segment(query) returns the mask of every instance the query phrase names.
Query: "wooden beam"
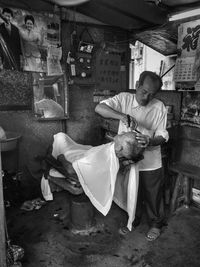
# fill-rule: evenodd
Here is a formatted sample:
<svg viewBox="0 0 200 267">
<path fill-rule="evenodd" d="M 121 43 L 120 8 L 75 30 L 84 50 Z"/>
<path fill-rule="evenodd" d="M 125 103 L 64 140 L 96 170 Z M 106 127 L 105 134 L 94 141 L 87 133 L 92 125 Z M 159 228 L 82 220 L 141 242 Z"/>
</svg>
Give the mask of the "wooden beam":
<svg viewBox="0 0 200 267">
<path fill-rule="evenodd" d="M 77 11 L 84 14 L 88 16 L 96 19 L 102 22 L 112 26 L 118 27 L 122 29 L 130 30 L 135 29 L 139 29 L 143 28 L 148 25 L 146 21 L 145 23 L 142 19 L 140 20 L 136 19 L 132 17 L 126 16 L 126 14 L 121 13 L 120 10 L 116 10 L 113 8 L 109 8 L 106 6 L 94 1 L 85 4 L 77 7 Z"/>
<path fill-rule="evenodd" d="M 89 17 L 74 10 L 71 10 L 66 8 L 62 8 L 61 11 L 61 15 L 63 20 L 72 21 L 78 23 L 90 24 L 95 25 L 107 25 L 102 22 L 93 18 Z"/>
<path fill-rule="evenodd" d="M 1 147 L 0 148 L 0 265 L 1 267 L 5 267 L 7 266 L 6 261 L 6 246 L 5 229 L 5 222 L 4 205 L 3 188 L 2 173 L 2 169 L 1 152 Z M 0 145 L 1 146 L 1 144 Z"/>
<path fill-rule="evenodd" d="M 167 6 L 172 6 L 185 5 L 199 2 L 199 0 L 175 0 L 177 1 L 171 0 L 162 0 L 162 3 Z"/>
<path fill-rule="evenodd" d="M 124 1 L 118 0 L 108 0 L 110 1 L 104 0 L 95 0 L 95 3 L 98 3 L 111 9 L 118 10 L 122 14 L 126 14 L 126 16 L 150 23 L 154 24 L 154 25 L 158 24 L 162 24 L 166 22 L 167 16 L 167 12 L 161 9 L 155 5 L 150 5 L 140 0 L 133 0 L 135 1 L 129 0 L 122 0 Z"/>
<path fill-rule="evenodd" d="M 122 1 L 115 0 L 111 2 L 109 0 L 109 2 L 101 0 L 101 5 L 120 13 L 121 14 L 133 19 L 141 21 L 146 23 L 150 23 L 155 25 L 158 24 L 163 24 L 166 20 L 166 13 L 164 12 L 157 12 L 158 9 L 157 6 L 153 6 L 144 5 L 146 4 L 142 1 L 131 1 L 127 0 L 122 5 Z"/>
</svg>

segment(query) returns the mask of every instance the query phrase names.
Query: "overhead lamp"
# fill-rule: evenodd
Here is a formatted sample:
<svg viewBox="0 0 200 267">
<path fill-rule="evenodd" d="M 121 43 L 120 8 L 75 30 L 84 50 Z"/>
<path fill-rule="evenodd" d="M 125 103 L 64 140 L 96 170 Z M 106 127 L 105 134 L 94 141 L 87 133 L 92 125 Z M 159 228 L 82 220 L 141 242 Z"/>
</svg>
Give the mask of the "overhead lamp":
<svg viewBox="0 0 200 267">
<path fill-rule="evenodd" d="M 74 6 L 90 1 L 88 0 L 49 0 L 49 2 L 51 2 L 57 5 L 65 7 L 68 6 Z"/>
<path fill-rule="evenodd" d="M 190 9 L 190 10 L 177 13 L 176 13 L 169 15 L 169 21 L 173 21 L 187 18 L 195 16 L 200 15 L 200 8 L 196 8 L 194 9 Z"/>
</svg>

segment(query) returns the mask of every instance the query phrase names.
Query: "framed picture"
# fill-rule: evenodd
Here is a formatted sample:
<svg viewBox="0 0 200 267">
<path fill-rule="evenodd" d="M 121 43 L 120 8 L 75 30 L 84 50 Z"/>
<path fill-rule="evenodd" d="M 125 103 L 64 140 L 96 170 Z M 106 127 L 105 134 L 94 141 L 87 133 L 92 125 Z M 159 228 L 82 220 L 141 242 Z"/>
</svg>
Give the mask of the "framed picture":
<svg viewBox="0 0 200 267">
<path fill-rule="evenodd" d="M 24 71 L 41 72 L 47 73 L 49 69 L 47 64 L 51 63 L 51 56 L 54 60 L 57 55 L 59 60 L 61 59 L 60 50 L 61 43 L 60 36 L 60 21 L 58 15 L 48 14 L 46 15 L 34 12 L 31 12 L 19 9 L 4 8 L 0 8 L 0 62 L 1 68 Z M 51 74 L 54 75 L 51 67 L 50 69 Z M 53 47 L 53 50 L 49 49 Z M 54 51 L 58 49 L 58 52 Z"/>
<path fill-rule="evenodd" d="M 182 106 L 181 109 L 181 120 L 188 123 L 195 124 L 200 126 L 200 95 L 198 91 L 196 91 L 191 92 L 183 92 Z"/>
</svg>

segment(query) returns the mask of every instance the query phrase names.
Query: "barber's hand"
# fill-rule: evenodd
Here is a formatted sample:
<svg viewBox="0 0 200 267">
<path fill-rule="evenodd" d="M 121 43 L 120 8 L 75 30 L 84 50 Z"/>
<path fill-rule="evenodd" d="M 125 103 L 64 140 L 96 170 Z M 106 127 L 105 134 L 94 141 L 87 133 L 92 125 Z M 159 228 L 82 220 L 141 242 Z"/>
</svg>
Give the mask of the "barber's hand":
<svg viewBox="0 0 200 267">
<path fill-rule="evenodd" d="M 133 131 L 137 126 L 137 122 L 134 117 L 130 116 L 129 117 L 125 114 L 123 114 L 121 118 L 121 120 L 124 124 L 124 126 L 125 124 L 128 129 L 130 127 Z"/>
<path fill-rule="evenodd" d="M 150 137 L 148 135 L 144 135 L 139 133 L 136 134 L 136 139 L 138 142 L 140 147 L 146 148 L 149 144 L 150 142 Z"/>
</svg>

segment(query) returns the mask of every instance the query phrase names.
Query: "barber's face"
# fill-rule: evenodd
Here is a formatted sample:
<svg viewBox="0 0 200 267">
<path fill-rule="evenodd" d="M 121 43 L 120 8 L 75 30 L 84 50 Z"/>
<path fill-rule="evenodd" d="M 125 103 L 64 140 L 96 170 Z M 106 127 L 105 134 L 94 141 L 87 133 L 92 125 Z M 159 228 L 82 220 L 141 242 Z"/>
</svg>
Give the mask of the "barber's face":
<svg viewBox="0 0 200 267">
<path fill-rule="evenodd" d="M 147 76 L 144 81 L 142 85 L 138 85 L 140 86 L 136 89 L 136 99 L 140 106 L 146 106 L 154 97 L 158 91 L 159 89 L 159 83 L 157 80 L 156 82 L 151 80 L 151 78 Z"/>
<path fill-rule="evenodd" d="M 12 15 L 10 13 L 4 12 L 3 15 L 7 20 L 8 24 L 10 24 L 12 19 Z"/>
</svg>

